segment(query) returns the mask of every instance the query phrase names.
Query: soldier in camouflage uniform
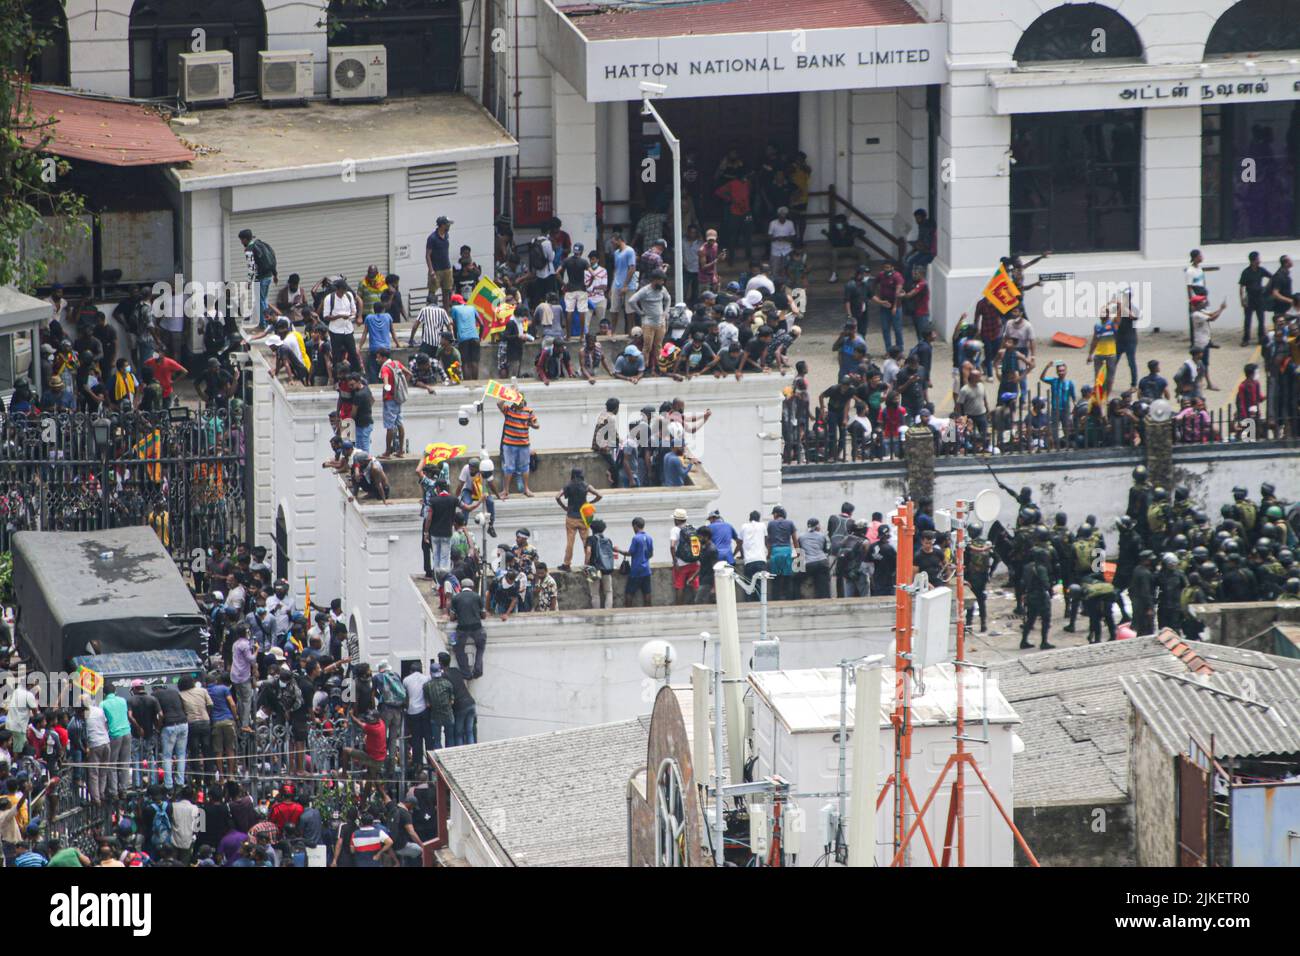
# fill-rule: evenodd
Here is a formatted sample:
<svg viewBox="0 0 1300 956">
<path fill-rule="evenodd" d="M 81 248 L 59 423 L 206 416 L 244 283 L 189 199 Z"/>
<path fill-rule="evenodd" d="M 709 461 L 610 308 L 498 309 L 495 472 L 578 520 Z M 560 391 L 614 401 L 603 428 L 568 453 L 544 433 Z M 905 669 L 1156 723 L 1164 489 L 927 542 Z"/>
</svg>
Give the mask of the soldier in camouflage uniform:
<svg viewBox="0 0 1300 956">
<path fill-rule="evenodd" d="M 1051 574 L 1050 570 L 1051 556 L 1046 548 L 1034 547 L 1028 554 L 1022 570 L 1021 587 L 1024 597 L 1026 614 L 1022 624 L 1022 639 L 1019 646 L 1022 650 L 1034 647 L 1027 637 L 1037 620 L 1041 622 L 1041 634 L 1040 649 L 1046 650 L 1055 647 L 1048 642 L 1051 614 Z"/>
</svg>

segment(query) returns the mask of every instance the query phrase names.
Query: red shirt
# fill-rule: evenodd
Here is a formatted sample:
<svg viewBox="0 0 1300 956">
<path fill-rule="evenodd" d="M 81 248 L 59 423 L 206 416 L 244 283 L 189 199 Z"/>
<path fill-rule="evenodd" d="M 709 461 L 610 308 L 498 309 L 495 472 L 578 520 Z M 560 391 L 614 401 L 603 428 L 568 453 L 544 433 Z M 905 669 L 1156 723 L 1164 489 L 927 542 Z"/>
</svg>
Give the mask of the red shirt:
<svg viewBox="0 0 1300 956">
<path fill-rule="evenodd" d="M 143 364 L 152 371 L 162 390 L 163 399 L 170 397 L 173 391 L 173 379 L 178 372 L 185 372 L 185 367 L 169 357 L 156 355 Z"/>
<path fill-rule="evenodd" d="M 282 830 L 290 826 L 296 825 L 304 810 L 302 805 L 293 801 L 286 801 L 275 804 L 271 809 L 269 815 L 270 821 Z"/>
<path fill-rule="evenodd" d="M 729 212 L 735 216 L 744 216 L 750 214 L 750 190 L 748 181 L 743 179 L 732 179 L 717 189 L 715 194 L 729 203 Z"/>
<path fill-rule="evenodd" d="M 405 368 L 399 360 L 389 358 L 380 369 L 380 376 L 383 388 L 382 397 L 384 401 L 392 401 L 394 397 L 395 379 L 401 373 L 400 369 Z"/>
<path fill-rule="evenodd" d="M 898 436 L 907 414 L 901 405 L 899 406 L 887 406 L 882 410 L 881 421 L 884 438 L 894 438 Z"/>
<path fill-rule="evenodd" d="M 378 719 L 372 724 L 363 724 L 364 738 L 363 748 L 366 754 L 374 760 L 382 763 L 387 756 L 386 745 L 386 731 L 383 719 Z"/>
</svg>

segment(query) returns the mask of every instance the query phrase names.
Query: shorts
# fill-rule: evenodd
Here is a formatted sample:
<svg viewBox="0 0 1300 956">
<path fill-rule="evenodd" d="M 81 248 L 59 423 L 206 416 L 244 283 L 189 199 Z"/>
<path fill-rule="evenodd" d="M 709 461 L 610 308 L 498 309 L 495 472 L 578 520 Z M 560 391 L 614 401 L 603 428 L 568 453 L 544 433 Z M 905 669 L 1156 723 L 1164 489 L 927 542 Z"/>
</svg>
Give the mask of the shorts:
<svg viewBox="0 0 1300 956">
<path fill-rule="evenodd" d="M 625 595 L 629 598 L 638 593 L 642 593 L 647 596 L 651 596 L 651 587 L 652 577 L 649 575 L 639 577 L 635 577 L 629 576 L 626 585 Z"/>
<path fill-rule="evenodd" d="M 793 574 L 792 559 L 793 552 L 791 546 L 776 546 L 771 549 L 768 565 L 770 573 L 779 576 L 789 576 Z"/>
<path fill-rule="evenodd" d="M 462 363 L 462 368 L 469 363 L 478 363 L 480 359 L 480 343 L 478 339 L 466 339 L 457 342 L 457 347 L 461 355 Z"/>
<path fill-rule="evenodd" d="M 296 720 L 291 723 L 290 728 L 290 736 L 292 740 L 299 742 L 304 742 L 308 739 L 309 723 L 305 720 Z"/>
<path fill-rule="evenodd" d="M 565 313 L 582 312 L 587 310 L 588 300 L 588 293 L 585 291 L 571 291 L 564 294 Z"/>
<path fill-rule="evenodd" d="M 673 567 L 673 586 L 675 590 L 681 590 L 687 587 L 687 582 L 689 578 L 699 570 L 699 562 L 693 562 L 689 564 L 678 564 Z M 693 589 L 698 590 L 699 586 L 698 576 L 695 581 L 689 586 Z"/>
<path fill-rule="evenodd" d="M 212 735 L 213 749 L 217 754 L 234 753 L 236 739 L 234 722 L 230 720 L 223 720 L 212 723 Z"/>
<path fill-rule="evenodd" d="M 530 446 L 524 445 L 515 445 L 503 444 L 502 449 L 502 469 L 505 474 L 525 476 L 529 474 L 530 452 Z"/>
<path fill-rule="evenodd" d="M 395 401 L 383 401 L 383 425 L 386 430 L 391 430 L 398 426 L 402 420 L 402 404 Z"/>
<path fill-rule="evenodd" d="M 609 296 L 609 310 L 615 313 L 625 312 L 628 298 L 632 295 L 635 290 L 627 289 L 611 289 Z"/>
</svg>

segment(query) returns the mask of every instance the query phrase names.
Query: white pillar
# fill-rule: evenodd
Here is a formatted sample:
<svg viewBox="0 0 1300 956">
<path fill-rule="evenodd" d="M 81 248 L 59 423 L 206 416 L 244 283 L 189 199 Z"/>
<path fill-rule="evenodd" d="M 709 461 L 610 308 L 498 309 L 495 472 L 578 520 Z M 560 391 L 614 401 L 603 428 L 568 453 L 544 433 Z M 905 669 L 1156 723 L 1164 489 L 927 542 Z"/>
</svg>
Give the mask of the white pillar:
<svg viewBox="0 0 1300 956">
<path fill-rule="evenodd" d="M 719 619 L 719 638 L 721 642 L 723 679 L 728 681 L 723 692 L 730 781 L 737 784 L 743 781 L 744 747 L 745 732 L 744 723 L 744 670 L 741 659 L 734 569 L 720 565 L 715 572 L 717 581 L 716 596 Z"/>
<path fill-rule="evenodd" d="M 848 818 L 849 867 L 869 867 L 874 865 L 880 748 L 881 667 L 877 664 L 873 666 L 860 665 L 855 669 L 856 689 L 852 741 L 853 751 Z"/>
<path fill-rule="evenodd" d="M 584 243 L 589 250 L 596 240 L 595 196 L 596 180 L 596 107 L 582 98 L 562 76 L 552 70 L 552 105 L 553 127 L 552 145 L 553 169 L 553 213 L 564 222 L 564 227 L 574 241 Z"/>
</svg>

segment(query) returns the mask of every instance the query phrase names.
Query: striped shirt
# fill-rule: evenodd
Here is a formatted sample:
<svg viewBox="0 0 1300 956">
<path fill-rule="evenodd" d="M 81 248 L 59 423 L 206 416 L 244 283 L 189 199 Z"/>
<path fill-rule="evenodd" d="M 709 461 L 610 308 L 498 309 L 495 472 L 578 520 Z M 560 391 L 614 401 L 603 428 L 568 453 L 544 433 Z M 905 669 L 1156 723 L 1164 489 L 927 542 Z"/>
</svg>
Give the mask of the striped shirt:
<svg viewBox="0 0 1300 956">
<path fill-rule="evenodd" d="M 530 445 L 530 424 L 534 416 L 532 408 L 526 405 L 521 407 L 509 406 L 504 411 L 504 423 L 502 443 L 507 445 L 526 446 Z"/>
<path fill-rule="evenodd" d="M 439 345 L 441 332 L 451 328 L 451 321 L 449 313 L 443 308 L 437 305 L 430 304 L 424 306 L 417 315 L 415 325 L 412 331 L 413 337 L 417 331 L 420 337 L 420 344 L 434 346 Z"/>
</svg>

